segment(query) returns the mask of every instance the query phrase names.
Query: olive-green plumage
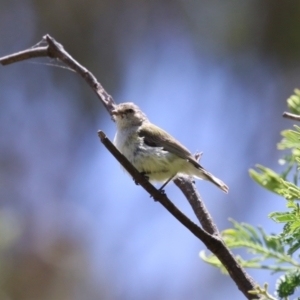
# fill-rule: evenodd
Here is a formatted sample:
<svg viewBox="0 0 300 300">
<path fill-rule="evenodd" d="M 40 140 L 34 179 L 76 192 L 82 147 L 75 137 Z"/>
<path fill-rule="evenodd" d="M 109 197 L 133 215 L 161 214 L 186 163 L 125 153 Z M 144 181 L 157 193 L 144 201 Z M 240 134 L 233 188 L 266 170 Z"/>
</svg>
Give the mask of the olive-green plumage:
<svg viewBox="0 0 300 300">
<path fill-rule="evenodd" d="M 168 133 L 150 122 L 144 113 L 133 103 L 121 103 L 115 107 L 112 114 L 117 126 L 117 131 L 115 136 L 114 143 L 121 153 L 136 167 L 138 171 L 142 172 L 148 177 L 150 181 L 167 182 L 179 175 L 190 175 L 202 179 L 210 181 L 226 193 L 228 193 L 229 188 L 220 180 L 207 171 L 198 163 L 189 150 Z"/>
</svg>

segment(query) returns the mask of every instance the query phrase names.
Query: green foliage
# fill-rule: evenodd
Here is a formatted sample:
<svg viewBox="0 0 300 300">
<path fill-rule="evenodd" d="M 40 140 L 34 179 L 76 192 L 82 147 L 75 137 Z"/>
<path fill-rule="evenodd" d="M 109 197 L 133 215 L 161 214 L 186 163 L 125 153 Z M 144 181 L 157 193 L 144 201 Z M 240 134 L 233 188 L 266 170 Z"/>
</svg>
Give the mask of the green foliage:
<svg viewBox="0 0 300 300">
<path fill-rule="evenodd" d="M 279 175 L 270 169 L 267 168 L 260 165 L 256 165 L 256 167 L 258 171 L 251 169 L 249 171 L 250 176 L 259 184 L 270 191 L 271 191 L 279 195 L 280 195 L 280 193 L 284 188 L 283 178 Z"/>
<path fill-rule="evenodd" d="M 296 288 L 300 286 L 300 270 L 298 269 L 295 270 L 290 272 L 287 272 L 286 274 L 279 278 L 279 280 L 277 282 L 277 293 L 280 298 L 284 298 L 285 299 L 289 296 L 294 294 Z"/>
<path fill-rule="evenodd" d="M 250 291 L 249 290 L 249 294 L 251 294 L 259 296 L 259 300 L 277 300 L 273 296 L 268 293 L 268 285 L 269 284 L 265 283 L 263 288 L 259 287 L 261 286 L 256 286 L 254 290 Z"/>
<path fill-rule="evenodd" d="M 299 115 L 300 115 L 300 91 L 299 89 L 295 89 L 294 92 L 295 94 L 290 97 L 287 101 L 288 107 L 292 113 Z"/>
<path fill-rule="evenodd" d="M 300 209 L 299 205 L 300 195 L 300 189 L 298 186 L 298 182 L 300 166 L 300 127 L 295 125 L 293 131 L 292 129 L 281 131 L 282 139 L 278 146 L 278 150 L 285 150 L 285 155 L 278 162 L 284 166 L 282 173 L 279 174 L 272 170 L 261 165 L 257 165 L 255 169 L 248 170 L 251 178 L 264 188 L 282 197 L 286 204 L 286 211 L 281 211 L 271 212 L 268 217 L 275 222 L 283 225 L 282 231 L 275 235 L 269 235 L 261 228 L 256 228 L 249 224 L 241 223 L 231 220 L 233 228 L 227 229 L 222 232 L 222 236 L 227 246 L 232 249 L 238 248 L 243 249 L 248 253 L 247 258 L 243 258 L 237 254 L 236 258 L 243 267 L 269 270 L 273 273 L 283 272 L 283 275 L 278 278 L 276 286 L 276 290 L 277 296 L 281 299 L 288 299 L 300 285 L 300 266 L 299 262 L 300 250 Z M 292 113 L 300 115 L 300 90 L 295 90 L 295 94 L 287 100 L 288 106 Z M 221 269 L 221 271 L 226 273 L 225 269 L 217 258 L 213 255 L 206 255 L 203 250 L 199 256 L 205 261 Z M 251 293 L 260 297 L 260 299 L 276 299 L 267 292 L 268 286 L 266 283 L 263 288 L 257 286 Z"/>
<path fill-rule="evenodd" d="M 241 248 L 245 249 L 255 257 L 245 260 L 240 256 L 236 256 L 237 260 L 243 267 L 248 268 L 265 269 L 270 270 L 273 272 L 292 271 L 295 266 L 300 268 L 300 264 L 289 255 L 285 250 L 285 242 L 277 236 L 273 235 L 267 235 L 262 228 L 255 228 L 249 224 L 243 223 L 239 223 L 231 219 L 234 228 L 227 229 L 222 232 L 223 239 L 227 246 L 232 249 L 237 248 Z M 213 255 L 206 256 L 205 251 L 200 252 L 200 257 L 205 261 L 217 267 L 221 268 L 222 272 L 226 273 L 226 271 L 219 260 Z M 266 263 L 266 259 L 271 262 Z"/>
</svg>

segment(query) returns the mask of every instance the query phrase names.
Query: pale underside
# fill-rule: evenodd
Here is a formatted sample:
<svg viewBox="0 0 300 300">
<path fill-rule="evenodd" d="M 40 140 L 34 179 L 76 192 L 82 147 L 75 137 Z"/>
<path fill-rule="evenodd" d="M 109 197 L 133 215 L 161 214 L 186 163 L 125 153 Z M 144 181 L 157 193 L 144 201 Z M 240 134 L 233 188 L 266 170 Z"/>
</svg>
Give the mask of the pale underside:
<svg viewBox="0 0 300 300">
<path fill-rule="evenodd" d="M 164 182 L 174 176 L 185 175 L 192 175 L 202 179 L 204 174 L 186 159 L 182 159 L 175 154 L 165 151 L 163 147 L 154 147 L 146 145 L 142 137 L 138 137 L 136 133 L 135 138 L 129 138 L 123 139 L 117 134 L 114 141 L 116 146 L 123 155 L 136 167 L 138 171 L 143 173 L 153 182 Z M 126 136 L 124 132 L 122 136 Z"/>
</svg>

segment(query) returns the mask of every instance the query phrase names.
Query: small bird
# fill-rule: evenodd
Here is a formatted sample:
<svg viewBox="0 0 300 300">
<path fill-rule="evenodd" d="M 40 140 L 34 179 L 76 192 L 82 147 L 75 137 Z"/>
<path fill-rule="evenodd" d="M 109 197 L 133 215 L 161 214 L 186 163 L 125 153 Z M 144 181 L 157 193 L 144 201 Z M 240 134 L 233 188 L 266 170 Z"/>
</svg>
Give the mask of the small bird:
<svg viewBox="0 0 300 300">
<path fill-rule="evenodd" d="M 189 175 L 201 179 L 210 181 L 227 194 L 229 190 L 227 185 L 207 171 L 201 166 L 186 147 L 185 147 L 173 137 L 165 131 L 150 122 L 145 114 L 132 102 L 117 104 L 112 111 L 112 119 L 116 122 L 117 130 L 114 140 L 114 143 L 117 148 L 135 167 L 140 172 L 152 182 L 164 182 L 160 190 L 170 181 L 181 175 Z"/>
</svg>

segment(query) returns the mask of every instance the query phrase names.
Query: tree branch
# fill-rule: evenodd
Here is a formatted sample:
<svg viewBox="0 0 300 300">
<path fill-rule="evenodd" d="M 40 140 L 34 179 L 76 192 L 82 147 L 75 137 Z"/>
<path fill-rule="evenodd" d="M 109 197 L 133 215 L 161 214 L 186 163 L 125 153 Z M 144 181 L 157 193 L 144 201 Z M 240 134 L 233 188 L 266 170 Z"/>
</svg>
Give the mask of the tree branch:
<svg viewBox="0 0 300 300">
<path fill-rule="evenodd" d="M 199 239 L 200 239 L 211 252 L 217 256 L 241 291 L 247 299 L 255 299 L 255 297 L 247 292 L 254 289 L 256 284 L 253 280 L 238 263 L 234 256 L 224 243 L 215 224 L 214 223 L 192 181 L 186 178 L 177 178 L 174 182 L 182 191 L 187 198 L 197 217 L 204 229 L 201 228 L 194 223 L 186 216 L 169 200 L 167 196 L 159 191 L 143 176 L 130 163 L 114 146 L 109 140 L 103 132 L 99 131 L 98 134 L 101 141 L 131 175 L 137 183 L 141 185 L 152 197 L 162 205 L 180 222 Z M 58 59 L 65 63 L 68 67 L 78 73 L 89 85 L 94 91 L 110 115 L 116 104 L 113 99 L 104 89 L 92 73 L 82 66 L 67 53 L 61 44 L 57 42 L 50 35 L 45 35 L 40 43 L 36 46 L 27 50 L 0 58 L 0 64 L 5 65 L 37 57 L 47 57 Z M 39 46 L 42 44 L 46 44 L 46 46 Z"/>
<path fill-rule="evenodd" d="M 194 183 L 190 178 L 184 177 L 179 177 L 174 180 L 174 182 L 183 193 L 189 202 L 193 210 L 204 230 L 213 235 L 220 235 L 220 234 L 215 223 L 214 223 L 212 218 L 205 206 L 204 202 L 203 202 L 199 193 L 196 188 L 195 184 Z"/>
<path fill-rule="evenodd" d="M 53 38 L 47 34 L 43 38 L 37 45 L 43 44 L 47 43 L 47 46 L 41 47 L 38 46 L 0 58 L 0 64 L 5 65 L 37 57 L 43 57 L 47 56 L 51 58 L 59 59 L 63 62 L 70 68 L 83 77 L 83 78 L 93 90 L 96 94 L 110 115 L 116 104 L 115 104 L 114 100 L 104 89 L 93 74 L 75 60 L 72 57 L 69 53 L 65 51 L 64 47 L 60 44 Z"/>
<path fill-rule="evenodd" d="M 0 61 L 3 66 L 25 60 L 38 57 L 45 57 L 49 56 L 48 49 L 48 47 L 39 47 L 37 48 L 33 48 L 23 51 L 19 52 L 0 58 Z"/>
</svg>

